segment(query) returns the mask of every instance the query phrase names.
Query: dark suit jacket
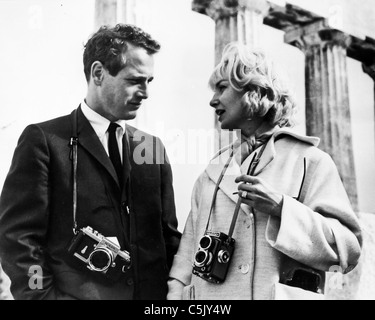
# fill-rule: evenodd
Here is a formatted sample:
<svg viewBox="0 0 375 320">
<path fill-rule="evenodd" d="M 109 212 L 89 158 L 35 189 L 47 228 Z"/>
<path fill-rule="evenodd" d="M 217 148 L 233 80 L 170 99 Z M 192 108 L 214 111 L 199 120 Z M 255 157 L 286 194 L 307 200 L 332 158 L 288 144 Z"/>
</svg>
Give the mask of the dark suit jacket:
<svg viewBox="0 0 375 320">
<path fill-rule="evenodd" d="M 42 123 L 28 126 L 21 135 L 14 156 L 0 199 L 0 253 L 4 270 L 12 280 L 11 291 L 16 299 L 165 299 L 167 291 L 167 279 L 172 260 L 179 244 L 180 234 L 177 229 L 171 167 L 168 162 L 162 142 L 156 138 L 127 125 L 130 150 L 130 170 L 124 170 L 128 188 L 121 189 L 113 166 L 91 125 L 78 107 L 77 115 L 78 143 L 78 205 L 77 218 L 79 228 L 89 226 L 108 237 L 117 236 L 122 249 L 131 252 L 132 268 L 117 279 L 109 279 L 104 275 L 88 270 L 85 264 L 69 254 L 67 248 L 73 236 L 73 198 L 72 194 L 73 173 L 69 141 L 72 135 L 73 114 Z M 40 280 L 35 278 L 33 266 L 39 266 L 44 277 Z"/>
</svg>

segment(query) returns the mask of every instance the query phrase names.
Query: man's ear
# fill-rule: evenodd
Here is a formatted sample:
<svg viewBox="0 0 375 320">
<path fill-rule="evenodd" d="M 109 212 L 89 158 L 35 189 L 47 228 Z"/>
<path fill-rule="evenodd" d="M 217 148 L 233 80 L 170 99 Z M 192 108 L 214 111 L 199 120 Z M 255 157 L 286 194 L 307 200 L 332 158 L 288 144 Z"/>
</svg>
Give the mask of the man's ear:
<svg viewBox="0 0 375 320">
<path fill-rule="evenodd" d="M 96 61 L 92 64 L 91 69 L 91 78 L 95 84 L 95 85 L 100 86 L 102 82 L 104 75 L 104 68 L 103 64 L 99 61 Z"/>
</svg>

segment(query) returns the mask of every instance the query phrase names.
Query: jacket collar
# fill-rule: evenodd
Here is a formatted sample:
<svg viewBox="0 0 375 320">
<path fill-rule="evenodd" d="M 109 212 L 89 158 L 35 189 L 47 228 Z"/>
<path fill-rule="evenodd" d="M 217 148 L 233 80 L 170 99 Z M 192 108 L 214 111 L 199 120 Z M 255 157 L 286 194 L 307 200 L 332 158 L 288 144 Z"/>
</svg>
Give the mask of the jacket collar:
<svg viewBox="0 0 375 320">
<path fill-rule="evenodd" d="M 245 160 L 240 167 L 235 160 L 235 157 L 232 158 L 229 166 L 220 185 L 220 189 L 234 202 L 236 203 L 238 199 L 238 195 L 232 194 L 238 191 L 238 185 L 234 180 L 239 176 L 247 173 L 252 160 L 260 151 L 262 147 L 259 147 L 245 159 Z M 284 135 L 291 136 L 301 141 L 303 141 L 314 146 L 318 146 L 320 139 L 316 137 L 311 137 L 300 135 L 290 129 L 283 128 L 276 131 L 269 140 L 263 152 L 258 165 L 254 173 L 255 176 L 259 175 L 273 160 L 275 158 L 276 152 L 275 145 L 276 141 Z M 223 170 L 225 163 L 227 162 L 231 152 L 231 148 L 226 147 L 217 154 L 211 161 L 205 170 L 209 178 L 216 184 Z M 248 206 L 242 205 L 242 209 L 249 214 L 249 210 Z M 238 148 L 238 152 L 240 152 Z"/>
</svg>

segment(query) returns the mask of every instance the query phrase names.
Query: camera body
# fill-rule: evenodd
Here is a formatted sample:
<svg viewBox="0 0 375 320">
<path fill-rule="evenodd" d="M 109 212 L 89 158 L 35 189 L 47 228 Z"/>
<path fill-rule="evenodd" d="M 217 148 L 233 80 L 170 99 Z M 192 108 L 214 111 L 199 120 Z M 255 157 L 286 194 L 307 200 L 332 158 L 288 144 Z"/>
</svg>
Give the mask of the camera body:
<svg viewBox="0 0 375 320">
<path fill-rule="evenodd" d="M 200 239 L 199 248 L 195 256 L 193 267 L 193 274 L 196 275 L 209 282 L 219 284 L 224 282 L 231 262 L 235 246 L 235 240 L 224 233 L 218 232 L 206 231 L 204 236 Z"/>
<path fill-rule="evenodd" d="M 131 267 L 131 261 L 129 252 L 125 251 L 121 251 L 121 248 L 113 242 L 88 226 L 89 227 L 82 228 L 73 238 L 68 249 L 73 255 L 87 265 L 87 268 L 92 271 L 104 274 L 110 277 L 119 273 L 124 273 Z"/>
</svg>

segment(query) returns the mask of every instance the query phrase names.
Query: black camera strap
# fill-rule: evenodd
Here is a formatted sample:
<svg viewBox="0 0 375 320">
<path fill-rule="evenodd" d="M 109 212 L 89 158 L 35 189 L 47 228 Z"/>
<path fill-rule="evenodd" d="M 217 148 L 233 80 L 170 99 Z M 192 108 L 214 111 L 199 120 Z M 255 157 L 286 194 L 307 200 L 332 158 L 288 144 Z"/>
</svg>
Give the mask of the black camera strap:
<svg viewBox="0 0 375 320">
<path fill-rule="evenodd" d="M 248 175 L 252 176 L 254 174 L 255 170 L 259 163 L 261 157 L 265 148 L 266 144 L 264 144 L 258 154 L 256 152 L 250 164 L 247 174 Z M 232 237 L 236 223 L 240 209 L 242 202 L 242 198 L 239 196 L 235 209 L 231 224 L 228 234 L 229 238 L 233 238 Z"/>
<path fill-rule="evenodd" d="M 234 154 L 234 147 L 232 144 L 230 155 L 220 175 L 216 185 L 212 201 L 209 215 L 207 223 L 206 230 L 208 230 L 215 203 L 217 198 L 217 194 L 226 171 L 229 166 Z M 255 153 L 255 154 L 250 164 L 247 175 L 253 175 L 262 155 L 266 145 L 266 142 L 262 147 L 259 153 Z M 232 237 L 239 212 L 242 201 L 242 197 L 239 197 L 235 209 L 230 228 L 228 235 L 230 239 Z"/>
<path fill-rule="evenodd" d="M 73 169 L 73 232 L 76 236 L 78 226 L 76 217 L 77 213 L 77 177 L 78 155 L 78 137 L 77 130 L 78 118 L 78 114 L 77 109 L 75 109 L 72 114 L 72 136 L 70 140 L 70 147 L 72 148 L 72 152 L 71 157 L 72 155 Z"/>
<path fill-rule="evenodd" d="M 229 158 L 224 166 L 224 167 L 220 175 L 216 184 L 212 201 L 209 215 L 207 223 L 206 230 L 208 230 L 209 226 L 209 225 L 213 211 L 220 185 L 224 177 L 226 171 L 233 157 L 234 151 L 234 147 L 232 144 Z"/>
</svg>

